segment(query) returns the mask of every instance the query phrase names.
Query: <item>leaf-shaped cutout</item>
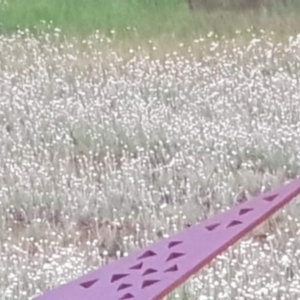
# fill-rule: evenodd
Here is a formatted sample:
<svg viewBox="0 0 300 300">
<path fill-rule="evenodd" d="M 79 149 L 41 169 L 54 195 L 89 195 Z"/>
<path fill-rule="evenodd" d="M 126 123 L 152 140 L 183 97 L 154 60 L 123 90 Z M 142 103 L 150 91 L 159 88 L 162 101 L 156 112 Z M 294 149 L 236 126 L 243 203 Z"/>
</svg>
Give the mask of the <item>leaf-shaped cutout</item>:
<svg viewBox="0 0 300 300">
<path fill-rule="evenodd" d="M 130 274 L 114 274 L 111 279 L 111 282 L 114 282 L 119 280 L 123 278 L 128 276 Z"/>
<path fill-rule="evenodd" d="M 168 244 L 168 248 L 171 248 L 176 246 L 184 242 L 180 241 L 173 241 Z"/>
<path fill-rule="evenodd" d="M 253 208 L 242 208 L 244 209 L 240 209 L 239 214 L 240 215 L 244 215 L 251 211 L 253 211 Z"/>
<path fill-rule="evenodd" d="M 142 275 L 144 276 L 150 274 L 158 272 L 157 271 L 157 270 L 149 268 L 150 269 L 145 270 L 145 271 Z"/>
<path fill-rule="evenodd" d="M 217 224 L 213 224 L 205 227 L 207 230 L 212 231 L 218 227 L 219 225 L 220 227 L 220 223 L 215 223 Z"/>
<path fill-rule="evenodd" d="M 230 222 L 227 226 L 227 228 L 232 227 L 237 225 L 242 224 L 242 222 L 238 220 L 234 220 Z"/>
<path fill-rule="evenodd" d="M 135 270 L 143 269 L 142 268 L 143 266 L 143 262 L 140 263 L 131 267 L 130 268 L 130 269 Z"/>
<path fill-rule="evenodd" d="M 139 257 L 137 258 L 139 259 L 150 258 L 148 257 L 156 256 L 156 253 L 150 250 L 147 250 L 146 252 Z"/>
<path fill-rule="evenodd" d="M 96 280 L 91 280 L 80 284 L 80 286 L 85 287 L 83 288 L 88 288 L 95 284 L 98 280 L 99 279 L 94 279 Z"/>
<path fill-rule="evenodd" d="M 169 261 L 180 257 L 184 255 L 184 253 L 182 253 L 172 252 L 168 257 L 166 261 Z"/>
<path fill-rule="evenodd" d="M 178 269 L 177 265 L 175 265 L 169 268 L 164 271 L 165 273 L 170 272 L 174 272 L 178 271 Z"/>
<path fill-rule="evenodd" d="M 154 284 L 160 281 L 158 280 L 145 280 L 142 285 L 142 288 L 145 288 Z"/>
<path fill-rule="evenodd" d="M 277 194 L 272 194 L 274 195 L 265 196 L 263 199 L 269 202 L 271 202 L 279 195 Z"/>
<path fill-rule="evenodd" d="M 132 286 L 132 284 L 121 284 L 118 288 L 117 290 L 120 290 L 128 288 Z"/>
<path fill-rule="evenodd" d="M 135 298 L 134 297 L 132 294 L 128 293 L 126 294 L 118 300 L 123 300 Z"/>
</svg>

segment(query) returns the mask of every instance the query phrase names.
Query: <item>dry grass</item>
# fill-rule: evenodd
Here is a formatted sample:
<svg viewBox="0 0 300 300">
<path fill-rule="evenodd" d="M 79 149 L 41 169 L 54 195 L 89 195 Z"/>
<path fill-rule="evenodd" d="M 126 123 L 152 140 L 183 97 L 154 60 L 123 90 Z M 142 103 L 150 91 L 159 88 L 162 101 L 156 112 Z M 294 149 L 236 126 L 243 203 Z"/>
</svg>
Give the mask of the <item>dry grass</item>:
<svg viewBox="0 0 300 300">
<path fill-rule="evenodd" d="M 127 53 L 114 51 L 111 40 L 96 34 L 82 41 L 66 39 L 57 29 L 53 34 L 48 33 L 35 37 L 25 32 L 0 37 L 0 104 L 0 198 L 0 287 L 2 300 L 26 300 L 56 286 L 75 278 L 98 266 L 182 229 L 189 223 L 195 223 L 218 212 L 226 210 L 246 196 L 250 197 L 299 174 L 299 156 L 300 139 L 299 70 L 300 38 L 295 36 L 280 44 L 269 35 L 253 36 L 250 42 L 239 43 L 238 34 L 236 40 L 215 39 L 213 35 L 175 46 L 170 52 L 150 42 L 147 48 L 132 47 Z M 297 200 L 270 222 L 219 258 L 185 286 L 185 297 L 181 289 L 175 299 L 299 299 L 300 223 Z"/>
</svg>

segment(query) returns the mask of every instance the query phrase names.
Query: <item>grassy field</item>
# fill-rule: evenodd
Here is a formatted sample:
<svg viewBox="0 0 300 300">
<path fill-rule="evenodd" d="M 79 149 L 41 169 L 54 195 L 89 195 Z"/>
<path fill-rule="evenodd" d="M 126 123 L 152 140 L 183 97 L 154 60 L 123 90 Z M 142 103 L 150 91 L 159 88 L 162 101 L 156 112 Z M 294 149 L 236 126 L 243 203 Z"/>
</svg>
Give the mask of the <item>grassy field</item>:
<svg viewBox="0 0 300 300">
<path fill-rule="evenodd" d="M 0 300 L 28 300 L 49 289 L 78 277 L 93 269 L 204 219 L 262 191 L 278 185 L 300 174 L 300 40 L 297 17 L 297 5 L 290 0 L 288 6 L 262 7 L 258 10 L 223 7 L 190 12 L 186 3 L 178 0 L 168 1 L 75 1 L 35 1 L 7 0 L 0 12 L 2 33 L 0 39 Z M 169 298 L 190 300 L 241 299 L 300 299 L 300 223 L 299 199 L 214 261 Z"/>
<path fill-rule="evenodd" d="M 234 40 L 220 41 L 212 37 L 186 45 L 180 44 L 165 55 L 158 45 L 156 50 L 133 48 L 126 55 L 117 53 L 111 46 L 110 41 L 97 34 L 83 41 L 67 39 L 57 31 L 37 36 L 22 32 L 0 36 L 1 60 L 0 124 L 1 128 L 0 157 L 0 280 L 1 300 L 26 300 L 47 290 L 79 276 L 90 270 L 143 246 L 230 207 L 241 199 L 252 196 L 299 174 L 299 150 L 300 144 L 299 65 L 300 37 L 292 37 L 285 43 L 273 42 L 272 35 L 254 36 L 252 41 L 241 46 Z M 185 286 L 185 297 L 180 290 L 172 299 L 299 299 L 299 238 L 300 228 L 298 200 L 256 232 L 215 261 Z"/>
<path fill-rule="evenodd" d="M 300 10 L 299 1 L 291 0 L 259 0 L 262 4 L 254 9 L 249 5 L 243 8 L 239 3 L 250 2 L 254 4 L 255 0 L 216 0 L 212 1 L 200 0 L 116 0 L 109 1 L 103 0 L 87 0 L 83 2 L 78 0 L 33 0 L 29 1 L 19 0 L 2 0 L 2 9 L 0 9 L 0 29 L 4 32 L 9 32 L 18 28 L 22 29 L 29 28 L 35 31 L 45 29 L 46 25 L 40 21 L 53 22 L 53 26 L 63 29 L 65 33 L 87 34 L 97 30 L 109 36 L 112 30 L 116 32 L 118 38 L 122 39 L 129 38 L 147 39 L 162 36 L 174 36 L 179 39 L 183 39 L 205 35 L 210 31 L 221 36 L 234 34 L 237 28 L 243 30 L 253 26 L 255 30 L 265 29 L 274 31 L 279 35 L 290 35 L 297 32 L 299 27 L 298 17 Z M 189 9 L 188 1 L 198 3 L 192 13 Z M 207 2 L 219 4 L 209 9 Z"/>
</svg>

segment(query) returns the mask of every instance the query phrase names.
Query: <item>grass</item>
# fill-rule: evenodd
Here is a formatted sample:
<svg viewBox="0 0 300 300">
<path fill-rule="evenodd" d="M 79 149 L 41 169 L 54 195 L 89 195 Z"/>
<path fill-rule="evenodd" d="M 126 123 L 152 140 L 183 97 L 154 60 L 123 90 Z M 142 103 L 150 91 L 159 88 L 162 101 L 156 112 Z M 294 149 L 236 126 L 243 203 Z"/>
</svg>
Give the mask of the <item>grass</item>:
<svg viewBox="0 0 300 300">
<path fill-rule="evenodd" d="M 13 0 L 8 2 L 7 6 L 0 15 L 4 30 L 15 29 L 18 24 L 22 28 L 32 28 L 41 26 L 40 20 L 48 22 L 53 21 L 54 26 L 61 28 L 68 32 L 87 33 L 98 29 L 102 32 L 108 34 L 111 30 L 115 30 L 126 36 L 129 28 L 141 28 L 143 33 L 150 32 L 157 32 L 161 29 L 160 24 L 162 24 L 164 30 L 171 27 L 177 19 L 181 24 L 188 13 L 182 1 L 174 0 L 171 5 L 169 1 L 161 0 L 156 5 L 155 1 L 141 1 L 129 0 L 125 1 L 117 0 L 112 1 L 96 0 L 88 0 L 84 2 L 76 0 L 71 0 L 61 1 L 57 0 L 51 1 L 35 1 L 26 2 L 17 0 Z"/>
<path fill-rule="evenodd" d="M 235 39 L 217 38 L 213 35 L 185 43 L 173 41 L 172 47 L 154 42 L 143 45 L 133 43 L 128 51 L 116 49 L 111 39 L 97 32 L 84 38 L 67 36 L 59 29 L 38 34 L 20 30 L 14 33 L 0 36 L 1 59 L 0 70 L 0 129 L 0 197 L 0 287 L 2 300 L 26 300 L 135 250 L 228 208 L 243 199 L 257 195 L 260 191 L 295 177 L 300 174 L 299 153 L 299 68 L 298 57 L 300 42 L 298 35 L 279 42 L 275 34 L 263 32 L 259 35 L 250 30 L 236 34 Z M 217 259 L 169 297 L 169 299 L 267 299 L 265 297 L 299 299 L 299 202 L 292 203 L 283 211 Z"/>
<path fill-rule="evenodd" d="M 115 0 L 111 1 L 99 0 L 88 0 L 84 2 L 77 0 L 52 1 L 44 0 L 33 0 L 29 1 L 15 0 L 10 0 L 3 4 L 3 8 L 0 12 L 1 28 L 2 32 L 11 32 L 18 28 L 22 30 L 27 28 L 36 32 L 43 30 L 52 22 L 53 26 L 61 29 L 67 34 L 86 35 L 98 30 L 101 34 L 110 35 L 112 31 L 116 32 L 117 39 L 123 40 L 128 38 L 131 40 L 138 37 L 139 40 L 152 38 L 174 36 L 178 39 L 184 40 L 206 35 L 208 32 L 212 31 L 220 36 L 224 35 L 232 36 L 237 29 L 245 30 L 253 26 L 254 31 L 262 29 L 272 30 L 281 37 L 296 33 L 298 29 L 298 16 L 300 9 L 298 2 L 290 0 L 285 6 L 279 1 L 267 1 L 268 5 L 264 4 L 260 8 L 254 9 L 242 8 L 238 9 L 233 5 L 234 1 L 219 1 L 219 5 L 211 11 L 202 6 L 193 12 L 189 11 L 187 1 L 181 0 L 174 0 L 170 1 L 164 0 Z M 232 3 L 226 5 L 223 3 Z"/>
<path fill-rule="evenodd" d="M 135 250 L 228 208 L 242 199 L 256 195 L 262 190 L 279 184 L 300 174 L 299 153 L 300 116 L 299 93 L 299 55 L 300 45 L 298 21 L 299 8 L 297 2 L 290 1 L 286 7 L 278 3 L 256 9 L 237 9 L 229 2 L 219 1 L 219 7 L 191 12 L 184 1 L 101 0 L 31 1 L 9 0 L 0 11 L 1 28 L 0 43 L 0 131 L 0 280 L 1 300 L 26 300 Z M 299 299 L 299 237 L 300 230 L 299 201 L 296 201 L 213 262 L 167 299 L 205 300 L 216 299 Z"/>
</svg>

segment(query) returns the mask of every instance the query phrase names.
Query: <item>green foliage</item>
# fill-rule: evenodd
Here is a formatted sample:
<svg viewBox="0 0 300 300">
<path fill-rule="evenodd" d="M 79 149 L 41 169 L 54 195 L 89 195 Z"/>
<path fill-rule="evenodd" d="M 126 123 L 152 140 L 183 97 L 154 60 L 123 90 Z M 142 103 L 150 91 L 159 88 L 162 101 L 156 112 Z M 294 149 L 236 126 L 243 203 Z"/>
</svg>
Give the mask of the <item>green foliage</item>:
<svg viewBox="0 0 300 300">
<path fill-rule="evenodd" d="M 238 29 L 243 29 L 255 25 L 263 28 L 266 22 L 274 27 L 273 22 L 286 22 L 295 26 L 296 15 L 300 8 L 299 1 L 291 0 L 271 1 L 261 0 L 154 0 L 87 0 L 83 1 L 75 0 L 10 0 L 0 10 L 0 28 L 2 32 L 13 31 L 17 28 L 23 29 L 28 28 L 35 31 L 39 31 L 49 24 L 62 29 L 67 33 L 86 34 L 96 30 L 107 35 L 113 30 L 123 37 L 136 35 L 137 31 L 144 39 L 163 34 L 168 35 L 175 35 L 181 37 L 202 35 L 212 30 L 218 33 L 223 34 Z M 255 14 L 247 8 L 255 8 Z"/>
<path fill-rule="evenodd" d="M 55 27 L 60 27 L 67 31 L 82 33 L 86 33 L 98 29 L 103 32 L 107 33 L 114 29 L 119 32 L 126 31 L 126 27 L 138 27 L 145 31 L 152 30 L 158 30 L 161 23 L 165 27 L 170 26 L 174 19 L 179 20 L 183 10 L 187 10 L 181 0 L 174 0 L 171 5 L 165 0 L 159 1 L 117 0 L 110 1 L 102 0 L 88 0 L 84 1 L 74 0 L 33 0 L 29 1 L 15 0 L 11 0 L 3 11 L 0 11 L 0 21 L 3 30 L 12 30 L 18 27 L 23 28 L 41 28 L 42 25 L 41 20 L 47 23 L 52 22 Z"/>
</svg>

